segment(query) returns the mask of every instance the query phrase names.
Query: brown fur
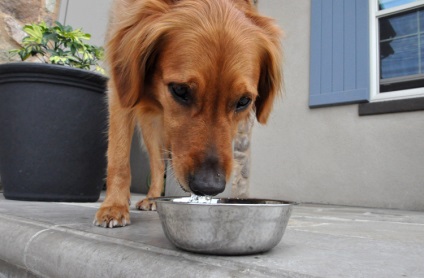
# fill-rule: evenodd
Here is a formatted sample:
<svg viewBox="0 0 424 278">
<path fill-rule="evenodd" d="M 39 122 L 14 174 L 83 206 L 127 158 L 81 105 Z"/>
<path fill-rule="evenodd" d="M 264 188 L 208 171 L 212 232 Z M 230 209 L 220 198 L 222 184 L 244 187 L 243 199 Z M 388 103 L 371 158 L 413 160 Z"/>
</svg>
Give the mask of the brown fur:
<svg viewBox="0 0 424 278">
<path fill-rule="evenodd" d="M 96 224 L 108 226 L 124 226 L 129 223 L 130 172 L 129 157 L 132 134 L 137 122 L 141 127 L 144 141 L 150 158 L 152 181 L 147 197 L 159 197 L 163 189 L 164 158 L 172 152 L 172 165 L 175 175 L 184 190 L 189 191 L 187 177 L 203 161 L 209 150 L 214 150 L 228 180 L 232 170 L 232 142 L 239 123 L 247 119 L 253 110 L 259 122 L 265 125 L 271 111 L 274 99 L 279 92 L 281 81 L 281 68 L 280 31 L 271 19 L 259 15 L 249 0 L 118 0 L 113 5 L 107 45 L 107 59 L 110 67 L 109 98 L 110 125 L 109 132 L 107 191 L 106 198 L 96 215 Z M 187 83 L 193 92 L 193 104 L 185 107 L 175 101 L 168 90 L 168 83 Z M 244 111 L 236 112 L 235 107 L 239 99 L 245 95 L 255 101 Z M 146 198 L 137 203 L 137 209 L 155 209 L 155 205 Z"/>
</svg>

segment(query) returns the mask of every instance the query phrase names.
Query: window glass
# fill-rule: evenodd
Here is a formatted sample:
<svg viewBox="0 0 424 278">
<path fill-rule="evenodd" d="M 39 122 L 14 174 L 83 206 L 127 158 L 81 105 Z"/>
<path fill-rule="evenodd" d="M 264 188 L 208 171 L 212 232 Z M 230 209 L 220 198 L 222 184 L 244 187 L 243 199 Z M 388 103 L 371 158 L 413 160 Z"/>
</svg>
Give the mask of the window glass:
<svg viewBox="0 0 424 278">
<path fill-rule="evenodd" d="M 410 3 L 418 1 L 416 0 L 379 0 L 379 9 L 382 10 L 399 6 Z"/>
<path fill-rule="evenodd" d="M 418 31 L 418 27 L 417 23 L 418 19 L 417 15 L 417 11 L 411 11 L 413 12 L 408 12 L 400 14 L 396 14 L 395 16 L 385 17 L 380 20 L 380 40 L 384 39 L 388 39 L 392 37 L 399 37 L 407 35 L 416 34 Z"/>
<path fill-rule="evenodd" d="M 421 65 L 421 72 L 423 75 L 424 71 L 424 61 L 423 63 L 424 55 L 424 37 L 423 34 L 420 38 L 420 49 Z"/>
<path fill-rule="evenodd" d="M 396 13 L 397 14 L 381 17 L 379 20 L 380 75 L 380 93 L 385 92 L 423 87 L 424 85 L 424 30 L 424 9 L 415 9 L 411 11 Z"/>
<path fill-rule="evenodd" d="M 419 72 L 418 38 L 416 34 L 415 36 L 406 37 L 392 40 L 389 44 L 383 43 L 380 44 L 381 70 L 381 74 L 380 78 L 382 79 L 405 76 L 418 74 Z M 388 56 L 384 57 L 382 53 L 390 53 Z"/>
</svg>

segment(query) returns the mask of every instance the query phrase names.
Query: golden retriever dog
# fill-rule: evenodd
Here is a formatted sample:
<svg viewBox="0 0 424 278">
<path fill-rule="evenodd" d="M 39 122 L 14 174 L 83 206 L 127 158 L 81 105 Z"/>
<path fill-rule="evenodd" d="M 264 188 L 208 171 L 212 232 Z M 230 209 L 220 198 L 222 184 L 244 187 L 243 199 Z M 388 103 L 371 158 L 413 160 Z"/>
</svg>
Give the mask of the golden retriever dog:
<svg viewBox="0 0 424 278">
<path fill-rule="evenodd" d="M 109 115 L 107 185 L 106 197 L 96 214 L 94 224 L 106 227 L 126 226 L 130 224 L 129 205 L 131 176 L 129 161 L 131 141 L 135 125 L 139 125 L 150 160 L 151 186 L 146 197 L 135 205 L 140 210 L 155 210 L 155 203 L 150 199 L 160 196 L 163 189 L 165 162 L 168 156 L 176 178 L 184 190 L 199 195 L 214 195 L 223 192 L 233 170 L 233 155 L 232 142 L 240 122 L 247 120 L 250 114 L 255 113 L 257 120 L 264 125 L 267 121 L 275 98 L 279 93 L 282 78 L 281 61 L 280 30 L 272 19 L 259 15 L 250 0 L 116 0 L 113 5 L 106 46 L 107 60 L 110 69 L 109 94 Z"/>
</svg>

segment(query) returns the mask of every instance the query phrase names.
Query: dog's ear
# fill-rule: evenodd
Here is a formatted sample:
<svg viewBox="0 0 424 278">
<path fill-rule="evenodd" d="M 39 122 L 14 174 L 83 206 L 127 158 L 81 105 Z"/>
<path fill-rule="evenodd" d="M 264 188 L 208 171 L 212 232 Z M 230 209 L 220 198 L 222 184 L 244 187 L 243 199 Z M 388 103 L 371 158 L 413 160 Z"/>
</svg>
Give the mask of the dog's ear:
<svg viewBox="0 0 424 278">
<path fill-rule="evenodd" d="M 118 18 L 122 16 L 117 15 L 118 21 L 111 31 L 112 33 L 107 45 L 107 57 L 110 69 L 110 74 L 122 106 L 128 108 L 135 106 L 145 92 L 145 88 L 146 82 L 154 69 L 155 61 L 165 32 L 164 28 L 159 27 L 160 18 L 169 8 L 171 1 L 167 0 L 154 0 L 150 1 L 140 1 L 132 4 L 142 2 L 144 6 L 137 7 L 133 6 L 126 9 L 125 18 Z"/>
<path fill-rule="evenodd" d="M 262 53 L 260 69 L 260 76 L 258 86 L 258 96 L 255 101 L 256 115 L 258 122 L 262 124 L 266 124 L 273 106 L 274 99 L 279 95 L 282 84 L 282 56 L 281 43 L 280 39 L 282 34 L 280 28 L 276 25 L 272 19 L 255 14 L 251 14 L 250 16 L 257 26 L 258 26 L 264 31 L 262 40 L 260 42 L 263 53 Z"/>
</svg>

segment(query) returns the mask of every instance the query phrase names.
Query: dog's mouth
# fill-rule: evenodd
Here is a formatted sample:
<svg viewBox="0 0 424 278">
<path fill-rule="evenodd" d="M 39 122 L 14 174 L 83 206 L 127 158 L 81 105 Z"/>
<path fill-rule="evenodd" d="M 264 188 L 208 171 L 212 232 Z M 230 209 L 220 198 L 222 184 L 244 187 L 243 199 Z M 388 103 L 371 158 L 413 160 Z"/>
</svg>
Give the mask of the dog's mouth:
<svg viewBox="0 0 424 278">
<path fill-rule="evenodd" d="M 184 192 L 189 193 L 192 195 L 201 196 L 206 196 L 206 195 L 200 192 L 194 191 L 190 189 L 185 188 L 179 180 L 175 178 L 176 183 L 177 183 Z"/>
<path fill-rule="evenodd" d="M 169 158 L 167 168 L 173 183 L 177 183 L 183 191 L 200 196 L 214 196 L 225 191 L 226 181 L 225 171 L 220 165 L 219 160 L 216 155 L 210 155 L 199 165 L 194 170 L 188 169 L 174 168 L 183 161 L 177 161 L 172 159 L 171 152 L 169 152 Z M 191 174 L 186 175 L 185 171 L 189 170 Z"/>
<path fill-rule="evenodd" d="M 168 183 L 168 185 L 172 185 L 174 183 L 178 184 L 182 191 L 186 193 L 190 193 L 192 195 L 202 196 L 206 195 L 200 192 L 194 191 L 187 185 L 188 188 L 185 187 L 176 176 L 172 166 L 170 167 L 168 166 L 169 171 L 171 171 L 170 175 L 166 177 L 167 179 L 169 178 L 173 179 L 171 183 Z M 188 184 L 187 182 L 186 184 Z"/>
<path fill-rule="evenodd" d="M 179 181 L 180 180 L 176 180 L 177 183 L 183 191 L 188 193 L 192 193 L 192 192 L 184 187 Z"/>
</svg>

